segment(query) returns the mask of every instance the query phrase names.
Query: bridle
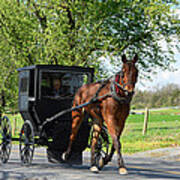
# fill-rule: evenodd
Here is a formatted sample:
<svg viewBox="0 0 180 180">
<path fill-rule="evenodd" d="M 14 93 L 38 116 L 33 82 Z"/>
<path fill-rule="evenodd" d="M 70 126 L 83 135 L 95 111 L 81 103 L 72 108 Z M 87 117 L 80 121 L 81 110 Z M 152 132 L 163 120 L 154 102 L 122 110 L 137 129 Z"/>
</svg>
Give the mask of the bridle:
<svg viewBox="0 0 180 180">
<path fill-rule="evenodd" d="M 111 89 L 110 87 L 111 91 L 112 97 L 120 103 L 122 104 L 124 103 L 129 104 L 132 99 L 132 97 L 134 93 L 134 90 L 133 92 L 129 92 L 129 91 L 125 89 L 126 86 L 130 84 L 130 85 L 134 83 L 130 81 L 130 82 L 125 83 L 123 79 L 124 79 L 124 72 L 122 70 L 115 74 L 115 75 L 111 81 Z M 121 92 L 125 93 L 124 94 L 124 96 L 120 95 Z M 121 82 L 121 84 L 118 83 Z"/>
</svg>

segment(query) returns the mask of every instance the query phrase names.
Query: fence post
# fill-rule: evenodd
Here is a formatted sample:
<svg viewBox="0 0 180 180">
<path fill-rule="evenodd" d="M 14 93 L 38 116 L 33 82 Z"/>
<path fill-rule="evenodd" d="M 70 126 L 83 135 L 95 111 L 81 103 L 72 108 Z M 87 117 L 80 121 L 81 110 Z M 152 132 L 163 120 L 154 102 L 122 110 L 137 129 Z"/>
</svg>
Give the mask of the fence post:
<svg viewBox="0 0 180 180">
<path fill-rule="evenodd" d="M 144 119 L 144 123 L 143 130 L 142 134 L 145 135 L 147 131 L 148 122 L 149 116 L 149 110 L 146 106 L 145 110 Z"/>
</svg>

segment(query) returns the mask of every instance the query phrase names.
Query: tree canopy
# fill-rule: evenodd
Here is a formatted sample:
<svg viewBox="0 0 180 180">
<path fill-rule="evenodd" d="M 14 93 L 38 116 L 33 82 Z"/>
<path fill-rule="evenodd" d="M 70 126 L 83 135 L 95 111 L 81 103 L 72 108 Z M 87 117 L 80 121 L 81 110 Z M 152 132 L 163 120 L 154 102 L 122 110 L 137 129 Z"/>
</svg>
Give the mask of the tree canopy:
<svg viewBox="0 0 180 180">
<path fill-rule="evenodd" d="M 98 57 L 111 57 L 111 64 L 115 63 L 123 53 L 127 53 L 131 58 L 136 52 L 139 56 L 139 68 L 143 72 L 151 72 L 156 67 L 169 68 L 174 59 L 174 48 L 180 49 L 178 42 L 180 38 L 180 18 L 174 13 L 179 2 L 175 0 L 85 0 L 17 0 L 1 0 L 0 7 L 0 66 L 1 64 L 0 77 L 1 89 L 6 91 L 7 97 L 14 97 L 14 92 L 16 95 L 17 85 L 17 75 L 16 68 L 33 64 L 54 64 L 69 65 L 92 66 L 98 70 L 100 61 Z M 162 49 L 162 44 L 167 47 Z M 177 44 L 173 43 L 176 39 Z"/>
</svg>

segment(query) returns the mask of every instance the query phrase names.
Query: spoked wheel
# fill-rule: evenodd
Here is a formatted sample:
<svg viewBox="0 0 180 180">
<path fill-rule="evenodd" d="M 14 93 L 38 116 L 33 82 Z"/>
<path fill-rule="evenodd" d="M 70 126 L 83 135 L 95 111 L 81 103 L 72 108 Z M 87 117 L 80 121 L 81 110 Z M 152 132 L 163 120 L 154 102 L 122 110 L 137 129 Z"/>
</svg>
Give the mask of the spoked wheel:
<svg viewBox="0 0 180 180">
<path fill-rule="evenodd" d="M 95 162 L 98 168 L 98 169 L 102 169 L 104 166 L 104 159 L 106 159 L 106 158 L 109 154 L 109 146 L 110 144 L 107 130 L 106 126 L 103 125 L 101 132 L 101 134 L 99 136 L 98 141 L 95 148 Z"/>
<path fill-rule="evenodd" d="M 9 121 L 8 117 L 4 116 L 4 117 L 0 119 L 0 158 L 2 162 L 3 163 L 7 163 L 7 162 L 9 159 L 11 151 L 12 143 L 11 145 L 12 141 L 12 130 L 10 120 Z"/>
<path fill-rule="evenodd" d="M 34 136 L 34 132 L 32 124 L 29 120 L 26 120 L 22 127 L 20 134 L 20 142 L 19 144 L 20 156 L 22 164 L 23 165 L 27 165 L 27 166 L 31 164 L 33 158 L 34 150 L 34 145 L 35 141 Z"/>
</svg>

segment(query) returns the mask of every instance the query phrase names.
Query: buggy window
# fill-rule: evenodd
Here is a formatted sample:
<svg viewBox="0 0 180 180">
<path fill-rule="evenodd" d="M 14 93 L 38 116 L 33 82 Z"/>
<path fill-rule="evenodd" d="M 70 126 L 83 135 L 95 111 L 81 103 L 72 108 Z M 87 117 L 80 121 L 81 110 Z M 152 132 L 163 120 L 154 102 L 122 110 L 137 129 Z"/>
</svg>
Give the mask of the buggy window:
<svg viewBox="0 0 180 180">
<path fill-rule="evenodd" d="M 83 85 L 88 83 L 88 76 L 85 74 L 72 74 L 72 76 L 69 81 L 71 90 L 71 91 L 74 95 L 78 89 L 79 88 Z"/>
<path fill-rule="evenodd" d="M 24 93 L 29 95 L 29 97 L 34 97 L 34 70 L 30 70 L 30 71 L 21 72 L 20 77 L 20 93 Z"/>
<path fill-rule="evenodd" d="M 62 73 L 56 72 L 42 72 L 41 79 L 41 93 L 42 97 L 45 96 L 56 97 L 60 96 L 61 97 L 73 96 L 79 87 L 80 87 L 88 82 L 88 78 L 87 74 L 78 73 L 60 72 Z"/>
<path fill-rule="evenodd" d="M 28 91 L 28 79 L 29 78 L 25 77 L 21 79 L 20 84 L 20 92 L 22 92 L 23 93 Z"/>
<path fill-rule="evenodd" d="M 29 95 L 30 97 L 34 97 L 35 96 L 35 92 L 33 91 L 35 91 L 34 84 L 35 83 L 34 76 L 34 72 L 35 74 L 34 70 L 30 70 L 30 74 L 29 87 Z"/>
<path fill-rule="evenodd" d="M 29 71 L 22 71 L 21 73 L 20 71 L 19 78 L 19 91 L 20 93 L 28 95 L 29 93 L 29 83 L 30 75 Z"/>
</svg>

